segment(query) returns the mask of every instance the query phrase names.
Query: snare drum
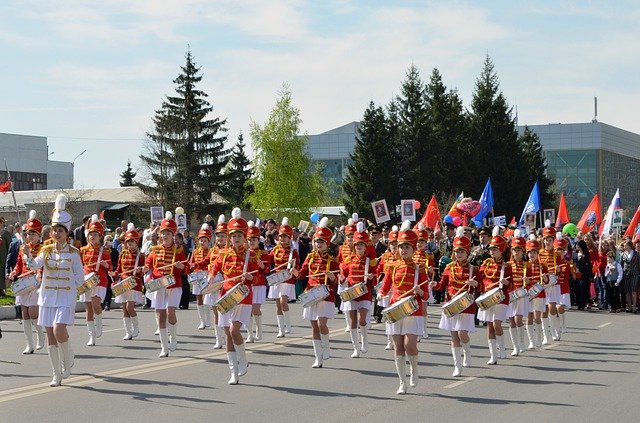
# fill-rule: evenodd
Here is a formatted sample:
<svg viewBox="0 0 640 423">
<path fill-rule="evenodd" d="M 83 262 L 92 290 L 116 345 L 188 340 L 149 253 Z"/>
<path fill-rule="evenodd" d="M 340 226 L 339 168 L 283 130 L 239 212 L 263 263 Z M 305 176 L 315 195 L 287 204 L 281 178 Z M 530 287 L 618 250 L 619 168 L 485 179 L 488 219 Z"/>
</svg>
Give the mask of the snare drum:
<svg viewBox="0 0 640 423">
<path fill-rule="evenodd" d="M 136 287 L 136 280 L 134 276 L 131 276 L 113 285 L 112 286 L 112 291 L 115 296 L 119 296 L 128 291 Z"/>
<path fill-rule="evenodd" d="M 443 305 L 442 308 L 443 314 L 448 317 L 454 316 L 462 312 L 474 303 L 474 298 L 472 294 L 468 292 L 462 292 L 454 297 L 448 302 Z"/>
<path fill-rule="evenodd" d="M 209 284 L 208 277 L 208 272 L 204 271 L 191 272 L 187 277 L 188 281 L 191 286 L 193 291 L 196 291 L 198 287 L 201 295 L 203 289 Z"/>
<path fill-rule="evenodd" d="M 92 272 L 84 276 L 84 282 L 81 286 L 77 288 L 77 293 L 79 294 L 83 294 L 89 291 L 93 288 L 97 286 L 100 282 L 99 277 L 96 272 Z"/>
<path fill-rule="evenodd" d="M 354 300 L 366 294 L 368 290 L 365 282 L 361 282 L 346 289 L 340 293 L 341 300 L 344 302 Z"/>
<path fill-rule="evenodd" d="M 289 269 L 284 269 L 284 270 L 273 273 L 267 276 L 266 279 L 269 286 L 273 286 L 282 283 L 291 279 L 291 273 Z"/>
<path fill-rule="evenodd" d="M 529 300 L 531 301 L 537 297 L 543 290 L 544 292 L 544 285 L 540 284 L 541 283 L 537 283 L 532 286 L 531 287 L 528 291 Z"/>
<path fill-rule="evenodd" d="M 19 296 L 25 295 L 37 289 L 38 285 L 38 281 L 35 275 L 32 274 L 19 278 L 12 284 L 12 288 L 14 295 Z"/>
<path fill-rule="evenodd" d="M 408 296 L 382 310 L 382 314 L 386 320 L 390 323 L 394 323 L 399 321 L 406 317 L 411 315 L 419 309 L 419 303 L 415 296 Z"/>
<path fill-rule="evenodd" d="M 526 289 L 522 287 L 519 287 L 512 291 L 511 291 L 509 295 L 510 303 L 513 302 L 517 301 L 517 300 L 525 297 L 529 294 L 528 293 Z"/>
<path fill-rule="evenodd" d="M 505 298 L 503 290 L 499 287 L 495 287 L 486 293 L 478 297 L 475 302 L 480 310 L 486 310 L 497 304 L 501 303 Z"/>
<path fill-rule="evenodd" d="M 159 278 L 152 279 L 145 284 L 146 292 L 149 293 L 154 292 L 162 288 L 166 288 L 175 285 L 176 281 L 172 275 L 166 275 Z"/>
<path fill-rule="evenodd" d="M 201 295 L 206 295 L 215 292 L 219 291 L 222 287 L 224 283 L 224 277 L 222 273 L 218 273 L 215 277 L 207 277 L 207 284 L 201 291 Z"/>
<path fill-rule="evenodd" d="M 309 307 L 318 303 L 323 300 L 329 296 L 329 290 L 326 285 L 318 285 L 300 294 L 299 298 L 304 308 L 305 307 Z"/>
<path fill-rule="evenodd" d="M 239 283 L 232 288 L 223 296 L 217 301 L 216 306 L 220 313 L 224 314 L 230 311 L 238 304 L 244 300 L 249 294 L 249 289 L 245 284 Z"/>
</svg>

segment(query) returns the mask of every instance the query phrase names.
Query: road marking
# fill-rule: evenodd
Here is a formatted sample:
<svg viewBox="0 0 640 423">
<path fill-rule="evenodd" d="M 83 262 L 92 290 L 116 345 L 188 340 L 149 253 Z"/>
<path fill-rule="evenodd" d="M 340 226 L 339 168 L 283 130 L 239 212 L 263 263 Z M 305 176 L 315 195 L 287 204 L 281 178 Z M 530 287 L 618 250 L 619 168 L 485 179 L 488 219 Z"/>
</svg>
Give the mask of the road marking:
<svg viewBox="0 0 640 423">
<path fill-rule="evenodd" d="M 454 388 L 463 384 L 474 380 L 478 378 L 476 377 L 467 377 L 463 379 L 450 384 L 443 387 L 443 389 L 449 389 Z"/>
<path fill-rule="evenodd" d="M 223 349 L 191 357 L 184 357 L 122 368 L 109 370 L 91 375 L 85 375 L 73 377 L 65 380 L 63 385 L 54 389 L 49 387 L 48 383 L 36 384 L 0 391 L 0 403 L 42 394 L 55 393 L 73 387 L 80 387 L 104 382 L 106 378 L 113 377 L 124 377 L 148 373 L 195 364 L 201 364 L 203 359 L 227 356 Z M 289 338 L 286 343 L 281 343 L 267 342 L 259 344 L 253 344 L 251 349 L 246 350 L 248 354 L 258 351 L 267 351 L 293 345 L 303 344 L 311 340 L 311 335 L 295 338 Z M 329 332 L 330 335 L 345 334 L 343 327 Z"/>
<path fill-rule="evenodd" d="M 607 322 L 607 323 L 602 324 L 596 327 L 599 329 L 601 329 L 611 324 L 611 322 Z"/>
<path fill-rule="evenodd" d="M 550 344 L 543 347 L 543 349 L 551 349 L 556 347 L 560 345 L 561 344 L 553 343 L 555 344 Z"/>
</svg>

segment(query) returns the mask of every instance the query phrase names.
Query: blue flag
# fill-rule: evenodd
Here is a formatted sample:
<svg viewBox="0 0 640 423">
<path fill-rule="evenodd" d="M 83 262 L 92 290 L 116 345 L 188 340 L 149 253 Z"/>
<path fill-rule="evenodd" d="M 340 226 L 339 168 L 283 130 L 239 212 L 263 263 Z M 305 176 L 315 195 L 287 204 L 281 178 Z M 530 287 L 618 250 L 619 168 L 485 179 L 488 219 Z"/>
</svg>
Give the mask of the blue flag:
<svg viewBox="0 0 640 423">
<path fill-rule="evenodd" d="M 475 224 L 477 228 L 483 225 L 483 220 L 491 213 L 494 205 L 494 198 L 491 183 L 490 177 L 489 177 L 482 193 L 479 200 L 481 206 L 480 210 L 472 220 Z"/>
<path fill-rule="evenodd" d="M 538 181 L 536 180 L 526 204 L 523 210 L 521 217 L 519 221 L 519 225 L 523 225 L 525 214 L 528 213 L 535 213 L 539 212 L 541 208 L 540 203 L 540 197 L 539 190 Z"/>
</svg>

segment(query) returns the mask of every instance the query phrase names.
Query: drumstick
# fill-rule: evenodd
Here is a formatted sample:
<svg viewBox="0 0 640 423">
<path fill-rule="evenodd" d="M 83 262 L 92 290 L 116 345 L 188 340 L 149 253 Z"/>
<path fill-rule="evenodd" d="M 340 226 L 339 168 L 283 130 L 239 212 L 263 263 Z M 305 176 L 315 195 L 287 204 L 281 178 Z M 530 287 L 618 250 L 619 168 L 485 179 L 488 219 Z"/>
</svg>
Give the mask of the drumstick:
<svg viewBox="0 0 640 423">
<path fill-rule="evenodd" d="M 284 262 L 286 263 L 283 263 L 277 266 L 272 269 L 271 268 L 271 272 L 273 272 L 280 268 L 284 267 L 284 266 L 288 265 L 288 262 Z"/>
<path fill-rule="evenodd" d="M 180 263 L 186 263 L 187 261 L 188 260 L 183 260 L 181 261 L 180 261 L 172 263 L 171 264 L 156 268 L 153 270 L 161 270 L 173 267 L 175 264 Z"/>
<path fill-rule="evenodd" d="M 325 272 L 308 275 L 307 277 L 318 277 L 323 276 L 330 273 L 338 273 L 341 271 L 339 270 L 335 270 L 333 271 Z"/>
<path fill-rule="evenodd" d="M 427 280 L 414 287 L 410 290 L 400 295 L 396 300 L 396 301 L 400 299 L 413 293 L 414 293 L 415 289 L 420 287 L 431 282 L 431 280 Z"/>
<path fill-rule="evenodd" d="M 253 270 L 255 271 L 247 272 L 242 274 L 231 278 L 225 279 L 225 283 L 227 281 L 231 281 L 242 278 L 246 274 L 253 274 L 259 271 L 257 270 Z"/>
</svg>

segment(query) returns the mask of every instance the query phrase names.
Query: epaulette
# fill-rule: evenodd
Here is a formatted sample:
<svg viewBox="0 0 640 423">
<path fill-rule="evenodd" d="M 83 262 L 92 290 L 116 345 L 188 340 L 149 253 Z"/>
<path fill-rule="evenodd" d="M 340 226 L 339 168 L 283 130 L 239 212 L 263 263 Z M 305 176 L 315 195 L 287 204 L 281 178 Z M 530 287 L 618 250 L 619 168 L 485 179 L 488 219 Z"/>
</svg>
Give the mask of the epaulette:
<svg viewBox="0 0 640 423">
<path fill-rule="evenodd" d="M 70 252 L 74 252 L 80 255 L 80 250 L 76 247 L 72 245 L 69 245 L 69 248 Z"/>
<path fill-rule="evenodd" d="M 457 262 L 453 261 L 449 263 L 448 263 L 445 268 L 446 269 L 448 269 L 454 267 L 456 263 Z"/>
</svg>

